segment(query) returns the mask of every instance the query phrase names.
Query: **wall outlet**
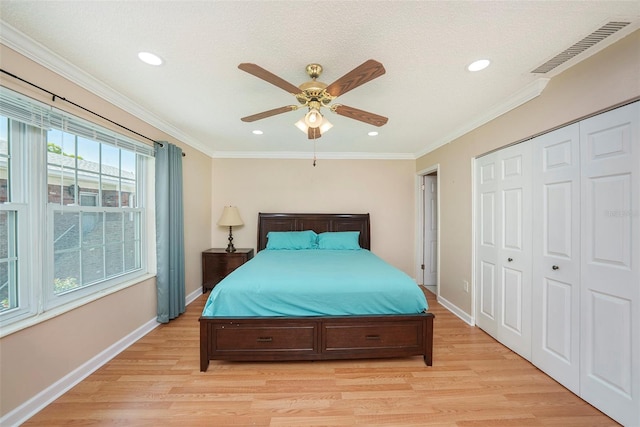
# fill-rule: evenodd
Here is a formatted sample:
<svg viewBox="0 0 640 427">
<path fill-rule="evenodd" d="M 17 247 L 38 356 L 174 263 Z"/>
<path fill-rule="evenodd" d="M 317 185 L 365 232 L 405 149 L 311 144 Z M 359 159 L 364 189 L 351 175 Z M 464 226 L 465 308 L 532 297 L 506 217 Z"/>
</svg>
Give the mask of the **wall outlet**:
<svg viewBox="0 0 640 427">
<path fill-rule="evenodd" d="M 469 282 L 467 280 L 463 280 L 463 289 L 467 294 L 469 291 Z"/>
</svg>

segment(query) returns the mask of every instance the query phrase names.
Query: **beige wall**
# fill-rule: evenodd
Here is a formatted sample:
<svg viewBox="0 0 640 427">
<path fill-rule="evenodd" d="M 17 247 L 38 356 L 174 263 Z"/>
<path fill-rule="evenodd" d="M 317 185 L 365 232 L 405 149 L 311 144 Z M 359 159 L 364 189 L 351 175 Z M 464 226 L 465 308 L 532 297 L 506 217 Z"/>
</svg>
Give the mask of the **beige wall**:
<svg viewBox="0 0 640 427">
<path fill-rule="evenodd" d="M 441 224 L 440 237 L 441 253 L 440 276 L 440 295 L 468 314 L 472 313 L 472 294 L 463 292 L 462 281 L 472 279 L 472 158 L 491 150 L 516 142 L 640 95 L 640 30 L 553 78 L 539 97 L 436 150 L 418 159 L 416 163 L 416 170 L 421 171 L 439 162 Z"/>
<path fill-rule="evenodd" d="M 238 207 L 245 225 L 234 230 L 234 246 L 256 248 L 258 212 L 349 213 L 370 213 L 372 251 L 413 277 L 414 273 L 415 172 L 413 160 L 319 160 L 314 168 L 310 159 L 213 159 L 213 185 L 212 224 L 217 222 L 225 205 L 234 205 Z M 216 247 L 227 247 L 228 228 L 214 227 L 212 241 Z"/>
<path fill-rule="evenodd" d="M 640 94 L 640 32 L 637 32 L 553 79 L 541 96 L 445 146 L 417 160 L 320 160 L 314 169 L 310 160 L 238 159 L 211 159 L 33 62 L 0 45 L 0 65 L 4 69 L 61 95 L 154 139 L 175 142 L 187 153 L 184 164 L 186 269 L 187 295 L 201 286 L 200 251 L 211 246 L 226 246 L 227 230 L 213 226 L 226 203 L 238 206 L 246 225 L 234 231 L 236 247 L 255 247 L 257 212 L 367 212 L 371 214 L 372 250 L 413 277 L 415 258 L 415 173 L 439 163 L 441 223 L 441 295 L 466 312 L 471 314 L 471 295 L 462 291 L 461 280 L 470 280 L 472 273 L 472 208 L 471 161 L 477 155 L 538 133 Z M 50 320 L 0 339 L 0 417 L 12 410 L 155 317 L 155 280 L 151 279 Z M 50 98 L 6 77 L 0 75 L 2 84 L 48 103 Z M 84 113 L 68 108 L 73 113 L 87 117 Z"/>
<path fill-rule="evenodd" d="M 155 279 L 150 279 L 61 315 L 0 339 L 0 417 L 11 411 L 154 318 L 156 310 Z M 155 140 L 166 140 L 181 146 L 187 155 L 184 159 L 185 212 L 186 288 L 187 295 L 201 286 L 201 269 L 200 252 L 211 244 L 211 158 L 167 135 L 2 45 L 0 45 L 0 66 L 5 70 L 58 94 Z M 0 75 L 0 84 L 50 104 L 50 97 L 5 75 Z M 90 115 L 57 101 L 55 106 L 91 120 L 96 120 Z"/>
</svg>

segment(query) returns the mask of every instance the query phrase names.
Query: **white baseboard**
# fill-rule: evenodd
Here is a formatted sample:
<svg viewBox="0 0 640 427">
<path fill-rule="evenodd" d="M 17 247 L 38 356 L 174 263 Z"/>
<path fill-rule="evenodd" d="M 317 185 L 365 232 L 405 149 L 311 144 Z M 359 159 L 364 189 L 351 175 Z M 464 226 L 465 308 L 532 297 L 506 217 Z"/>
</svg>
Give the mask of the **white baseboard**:
<svg viewBox="0 0 640 427">
<path fill-rule="evenodd" d="M 195 290 L 195 291 L 188 295 L 186 295 L 185 300 L 186 305 L 188 305 L 200 296 L 203 292 L 202 293 L 202 288 L 199 287 L 199 288 Z"/>
<path fill-rule="evenodd" d="M 134 331 L 100 353 L 64 377 L 54 383 L 18 407 L 3 416 L 0 420 L 0 426 L 18 426 L 26 421 L 52 402 L 69 390 L 138 340 L 157 327 L 160 324 L 153 318 Z M 202 294 L 202 290 L 200 288 L 185 297 L 186 306 L 192 302 Z"/>
<path fill-rule="evenodd" d="M 438 303 L 445 307 L 448 310 L 458 317 L 466 323 L 472 326 L 475 326 L 475 319 L 471 316 L 455 305 L 439 295 L 437 298 Z"/>
</svg>

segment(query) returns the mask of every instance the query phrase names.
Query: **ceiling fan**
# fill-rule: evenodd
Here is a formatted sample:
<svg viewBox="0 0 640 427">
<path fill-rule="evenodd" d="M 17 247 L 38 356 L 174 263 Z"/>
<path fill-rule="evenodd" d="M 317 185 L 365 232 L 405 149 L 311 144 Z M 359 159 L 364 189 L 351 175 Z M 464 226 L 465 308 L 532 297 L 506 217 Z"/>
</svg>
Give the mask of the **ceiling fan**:
<svg viewBox="0 0 640 427">
<path fill-rule="evenodd" d="M 316 80 L 321 74 L 323 70 L 322 66 L 316 63 L 307 65 L 306 71 L 311 79 L 297 87 L 259 66 L 251 63 L 241 63 L 238 68 L 280 88 L 295 96 L 300 105 L 291 105 L 278 108 L 241 118 L 245 122 L 251 122 L 305 107 L 309 110 L 302 119 L 296 123 L 297 127 L 307 133 L 309 139 L 316 139 L 333 126 L 321 113 L 321 108 L 325 107 L 337 114 L 377 126 L 381 126 L 387 123 L 389 118 L 340 104 L 331 104 L 335 98 L 384 74 L 385 70 L 380 62 L 370 59 L 338 79 L 329 85 Z"/>
</svg>

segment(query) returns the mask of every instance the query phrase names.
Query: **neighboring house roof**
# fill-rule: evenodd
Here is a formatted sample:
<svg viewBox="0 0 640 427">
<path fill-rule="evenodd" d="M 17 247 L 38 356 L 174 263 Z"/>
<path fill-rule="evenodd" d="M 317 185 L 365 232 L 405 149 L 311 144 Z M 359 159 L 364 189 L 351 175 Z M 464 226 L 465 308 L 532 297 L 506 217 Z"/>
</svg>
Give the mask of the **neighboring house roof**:
<svg viewBox="0 0 640 427">
<path fill-rule="evenodd" d="M 77 169 L 94 173 L 101 173 L 105 175 L 116 176 L 120 176 L 126 179 L 135 180 L 136 177 L 134 172 L 119 169 L 119 168 L 103 164 L 101 170 L 99 163 L 82 159 L 77 159 Z M 51 152 L 48 152 L 48 163 L 58 165 L 69 168 L 76 168 L 76 158 L 74 157 L 64 155 Z"/>
</svg>

